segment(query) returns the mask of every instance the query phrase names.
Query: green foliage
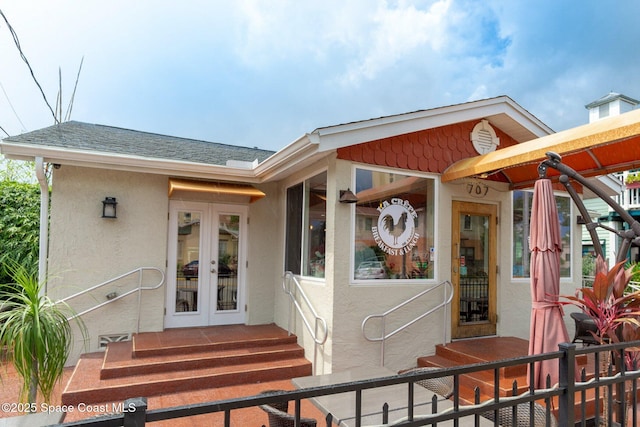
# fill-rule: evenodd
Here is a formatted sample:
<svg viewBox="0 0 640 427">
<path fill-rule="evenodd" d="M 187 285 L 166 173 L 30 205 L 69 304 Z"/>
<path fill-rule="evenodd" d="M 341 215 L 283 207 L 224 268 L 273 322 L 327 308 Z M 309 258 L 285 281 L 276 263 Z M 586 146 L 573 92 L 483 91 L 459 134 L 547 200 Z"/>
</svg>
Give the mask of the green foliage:
<svg viewBox="0 0 640 427">
<path fill-rule="evenodd" d="M 29 183 L 36 183 L 37 181 L 35 174 L 34 162 L 24 161 L 10 160 L 0 156 L 0 181 L 9 181 Z"/>
<path fill-rule="evenodd" d="M 50 401 L 53 389 L 62 376 L 64 367 L 72 345 L 74 335 L 70 324 L 67 319 L 72 313 L 69 307 L 63 304 L 54 302 L 43 293 L 43 284 L 38 282 L 36 266 L 30 267 L 8 261 L 4 265 L 14 282 L 7 284 L 0 292 L 0 345 L 7 346 L 5 356 L 14 365 L 17 372 L 23 379 L 23 386 L 20 398 L 34 404 L 39 390 L 46 401 Z M 84 334 L 84 325 L 80 324 L 81 328 Z"/>
<path fill-rule="evenodd" d="M 630 184 L 638 182 L 640 182 L 640 172 L 635 172 L 627 175 L 625 182 L 626 184 Z"/>
<path fill-rule="evenodd" d="M 4 266 L 8 259 L 23 265 L 36 265 L 38 258 L 40 215 L 40 189 L 38 185 L 8 181 L 0 181 L 0 267 Z M 6 283 L 12 279 L 6 275 L 6 268 L 0 268 L 0 283 Z"/>
<path fill-rule="evenodd" d="M 625 268 L 629 269 L 631 276 L 630 280 L 633 282 L 640 282 L 640 263 L 629 263 L 625 265 Z"/>
<path fill-rule="evenodd" d="M 596 258 L 588 254 L 582 257 L 582 277 L 591 277 L 595 276 L 596 264 Z M 590 287 L 593 281 L 587 280 Z"/>
</svg>

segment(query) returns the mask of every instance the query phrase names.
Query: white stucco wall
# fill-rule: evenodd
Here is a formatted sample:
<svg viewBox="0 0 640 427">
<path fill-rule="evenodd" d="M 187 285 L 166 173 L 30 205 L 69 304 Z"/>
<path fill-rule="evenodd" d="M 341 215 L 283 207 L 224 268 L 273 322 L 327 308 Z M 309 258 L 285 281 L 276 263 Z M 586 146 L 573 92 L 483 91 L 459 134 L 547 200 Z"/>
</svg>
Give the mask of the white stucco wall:
<svg viewBox="0 0 640 427">
<path fill-rule="evenodd" d="M 167 198 L 167 177 L 99 169 L 91 169 L 64 165 L 59 169 L 54 169 L 51 208 L 48 293 L 55 298 L 64 297 L 96 285 L 140 267 L 156 267 L 164 272 L 166 261 L 168 196 Z M 126 334 L 136 332 L 138 321 L 138 299 L 133 295 L 83 316 L 88 330 L 88 341 L 85 346 L 77 345 L 69 362 L 73 364 L 81 351 L 98 351 L 99 336 L 106 335 Z M 164 286 L 157 290 L 143 292 L 140 307 L 140 329 L 144 331 L 162 330 L 165 292 Z M 89 296 L 70 301 L 70 305 L 78 312 L 105 301 L 108 293 L 115 292 L 119 295 L 137 285 L 137 276 L 94 291 Z M 102 219 L 102 201 L 106 196 L 117 197 L 117 219 Z M 143 285 L 151 285 L 159 282 L 159 276 L 151 274 L 146 276 Z"/>
<path fill-rule="evenodd" d="M 333 291 L 334 279 L 328 275 L 324 278 L 313 278 L 307 277 L 299 278 L 300 285 L 307 296 L 313 303 L 314 310 L 326 321 L 329 332 L 327 341 L 322 346 L 316 346 L 313 338 L 299 316 L 291 306 L 289 297 L 282 290 L 282 275 L 284 271 L 284 253 L 286 245 L 286 191 L 289 186 L 297 184 L 326 170 L 328 175 L 327 192 L 326 243 L 325 273 L 331 271 L 335 253 L 339 252 L 332 239 L 336 229 L 344 225 L 338 224 L 331 206 L 332 200 L 337 200 L 338 188 L 340 184 L 332 181 L 335 167 L 335 154 L 331 154 L 325 159 L 279 183 L 279 192 L 281 196 L 278 201 L 282 213 L 279 219 L 280 226 L 278 240 L 268 240 L 272 243 L 271 252 L 279 252 L 277 269 L 278 273 L 273 286 L 275 297 L 275 301 L 273 317 L 276 324 L 284 329 L 288 329 L 298 337 L 298 342 L 305 350 L 305 355 L 307 359 L 316 361 L 315 372 L 319 374 L 332 372 L 332 356 L 334 325 L 333 315 L 334 297 Z M 315 323 L 305 303 L 300 302 L 301 306 L 310 323 L 311 328 L 315 328 Z M 272 233 L 276 229 L 271 227 Z M 302 300 L 298 295 L 298 301 Z"/>
<path fill-rule="evenodd" d="M 380 280 L 371 285 L 351 284 L 353 238 L 352 234 L 354 205 L 338 205 L 336 209 L 335 252 L 334 324 L 333 339 L 333 370 L 338 371 L 364 366 L 379 366 L 381 362 L 381 344 L 365 340 L 362 331 L 362 322 L 369 315 L 382 313 L 426 289 L 431 288 L 442 280 L 443 259 L 441 246 L 442 238 L 436 239 L 438 245 L 436 259 L 439 277 L 427 284 L 401 284 Z M 444 312 L 439 312 L 411 326 L 388 340 L 385 349 L 385 366 L 397 370 L 415 365 L 417 356 L 433 352 L 435 344 L 443 342 Z M 386 319 L 386 331 L 389 332 L 410 321 L 425 311 L 426 307 L 435 306 L 443 300 L 444 296 L 441 288 Z M 353 187 L 353 168 L 350 162 L 338 161 L 336 172 L 336 179 L 339 188 Z M 366 329 L 370 336 L 380 335 L 380 322 L 373 320 Z"/>
<path fill-rule="evenodd" d="M 359 285 L 350 283 L 353 213 L 351 205 L 335 205 L 335 223 L 333 227 L 327 226 L 327 253 L 333 255 L 331 270 L 327 263 L 328 274 L 324 284 L 326 291 L 318 301 L 333 305 L 332 313 L 331 346 L 326 349 L 331 371 L 339 371 L 362 366 L 378 366 L 381 361 L 380 343 L 373 343 L 364 339 L 361 329 L 362 320 L 369 314 L 380 314 L 424 290 L 451 279 L 451 212 L 453 200 L 497 205 L 499 218 L 497 254 L 498 272 L 497 308 L 498 312 L 497 335 L 528 339 L 531 307 L 529 280 L 512 280 L 512 195 L 506 184 L 489 183 L 489 192 L 482 198 L 471 197 L 466 191 L 467 186 L 462 182 L 442 185 L 438 184 L 436 214 L 436 278 L 428 283 L 417 284 L 377 283 L 373 285 Z M 450 313 L 446 318 L 441 310 L 420 321 L 389 339 L 385 349 L 385 366 L 397 370 L 415 365 L 417 357 L 435 353 L 435 345 L 444 342 L 445 327 L 447 340 L 450 340 Z M 443 298 L 442 290 L 436 290 L 417 304 L 388 319 L 387 332 L 410 321 L 425 311 L 427 307 L 436 306 Z M 331 167 L 328 182 L 336 182 L 336 188 L 353 187 L 352 177 L 353 171 L 351 162 L 337 160 L 334 175 Z M 580 256 L 573 256 L 574 278 L 561 280 L 561 294 L 573 294 L 580 274 Z M 574 251 L 580 248 L 580 228 L 574 223 L 573 243 Z M 565 320 L 571 338 L 573 335 L 573 325 L 567 313 Z M 313 283 L 308 283 L 309 289 L 315 289 Z M 375 321 L 371 333 L 375 336 Z"/>
<path fill-rule="evenodd" d="M 246 323 L 251 325 L 273 323 L 276 292 L 281 289 L 273 286 L 282 282 L 283 252 L 278 248 L 282 248 L 282 230 L 284 226 L 281 220 L 283 216 L 282 201 L 284 196 L 275 183 L 256 186 L 267 196 L 249 205 L 249 241 L 247 257 L 248 263 L 246 288 L 247 294 L 247 304 Z"/>
</svg>

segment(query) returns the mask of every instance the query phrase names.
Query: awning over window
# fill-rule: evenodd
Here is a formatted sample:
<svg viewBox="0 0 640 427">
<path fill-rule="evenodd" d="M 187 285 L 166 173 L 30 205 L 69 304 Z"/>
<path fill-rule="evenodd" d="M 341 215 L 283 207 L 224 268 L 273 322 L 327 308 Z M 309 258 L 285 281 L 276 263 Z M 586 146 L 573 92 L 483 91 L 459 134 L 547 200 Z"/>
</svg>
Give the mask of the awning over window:
<svg viewBox="0 0 640 427">
<path fill-rule="evenodd" d="M 552 151 L 562 155 L 562 162 L 586 177 L 591 177 L 631 169 L 640 168 L 640 110 L 635 110 L 624 114 L 600 120 L 596 122 L 546 136 L 502 149 L 483 155 L 458 161 L 445 170 L 441 178 L 442 183 L 469 177 L 488 177 L 498 173 L 511 184 L 512 188 L 520 188 L 532 186 L 538 176 L 537 168 L 540 162 L 546 159 L 546 152 Z M 560 175 L 556 170 L 548 169 L 548 177 L 553 179 Z"/>
<path fill-rule="evenodd" d="M 265 196 L 263 192 L 250 185 L 236 184 L 220 182 L 199 181 L 170 178 L 169 181 L 169 197 L 171 197 L 175 191 L 180 191 L 207 193 L 219 195 L 227 195 L 244 196 L 249 197 L 251 203 Z"/>
</svg>

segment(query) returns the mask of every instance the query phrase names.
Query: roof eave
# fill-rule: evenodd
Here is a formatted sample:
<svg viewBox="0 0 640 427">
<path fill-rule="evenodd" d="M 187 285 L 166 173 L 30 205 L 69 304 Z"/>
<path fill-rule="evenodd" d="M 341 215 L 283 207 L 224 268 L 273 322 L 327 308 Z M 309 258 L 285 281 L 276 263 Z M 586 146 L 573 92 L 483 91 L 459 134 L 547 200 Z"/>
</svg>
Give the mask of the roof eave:
<svg viewBox="0 0 640 427">
<path fill-rule="evenodd" d="M 319 142 L 316 134 L 305 134 L 270 157 L 258 165 L 255 171 L 261 182 L 275 181 L 281 179 L 317 162 L 319 160 L 326 157 L 327 153 L 319 149 Z"/>
<path fill-rule="evenodd" d="M 200 163 L 151 158 L 129 155 L 106 153 L 99 153 L 76 150 L 8 143 L 6 141 L 0 144 L 0 151 L 6 158 L 32 161 L 41 156 L 45 162 L 55 164 L 116 170 L 132 172 L 149 173 L 168 176 L 177 176 L 189 178 L 216 179 L 249 183 L 257 183 L 261 180 L 256 176 L 255 169 L 249 169 Z"/>
<path fill-rule="evenodd" d="M 514 137 L 518 142 L 522 142 L 553 133 L 554 131 L 507 96 L 502 96 L 494 98 L 409 113 L 321 128 L 316 129 L 313 134 L 317 135 L 320 151 L 326 151 L 336 149 L 355 144 L 447 125 L 485 118 L 508 117 L 512 123 L 516 123 L 522 128 L 524 136 Z"/>
</svg>

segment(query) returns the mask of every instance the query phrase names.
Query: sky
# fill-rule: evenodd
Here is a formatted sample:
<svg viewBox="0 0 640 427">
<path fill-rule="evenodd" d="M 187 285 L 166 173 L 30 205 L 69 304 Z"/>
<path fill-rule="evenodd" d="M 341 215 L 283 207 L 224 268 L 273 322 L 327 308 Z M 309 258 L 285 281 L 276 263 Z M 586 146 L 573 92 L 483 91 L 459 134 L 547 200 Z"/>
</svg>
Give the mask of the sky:
<svg viewBox="0 0 640 427">
<path fill-rule="evenodd" d="M 588 122 L 586 104 L 614 91 L 640 100 L 639 2 L 635 0 L 439 0 L 419 1 L 385 0 L 173 0 L 0 0 L 0 7 L 18 37 L 22 49 L 53 111 L 61 97 L 61 118 L 176 136 L 277 151 L 316 128 L 506 95 L 557 132 Z M 0 17 L 0 138 L 51 126 L 55 121 L 17 48 L 6 22 Z"/>
</svg>

